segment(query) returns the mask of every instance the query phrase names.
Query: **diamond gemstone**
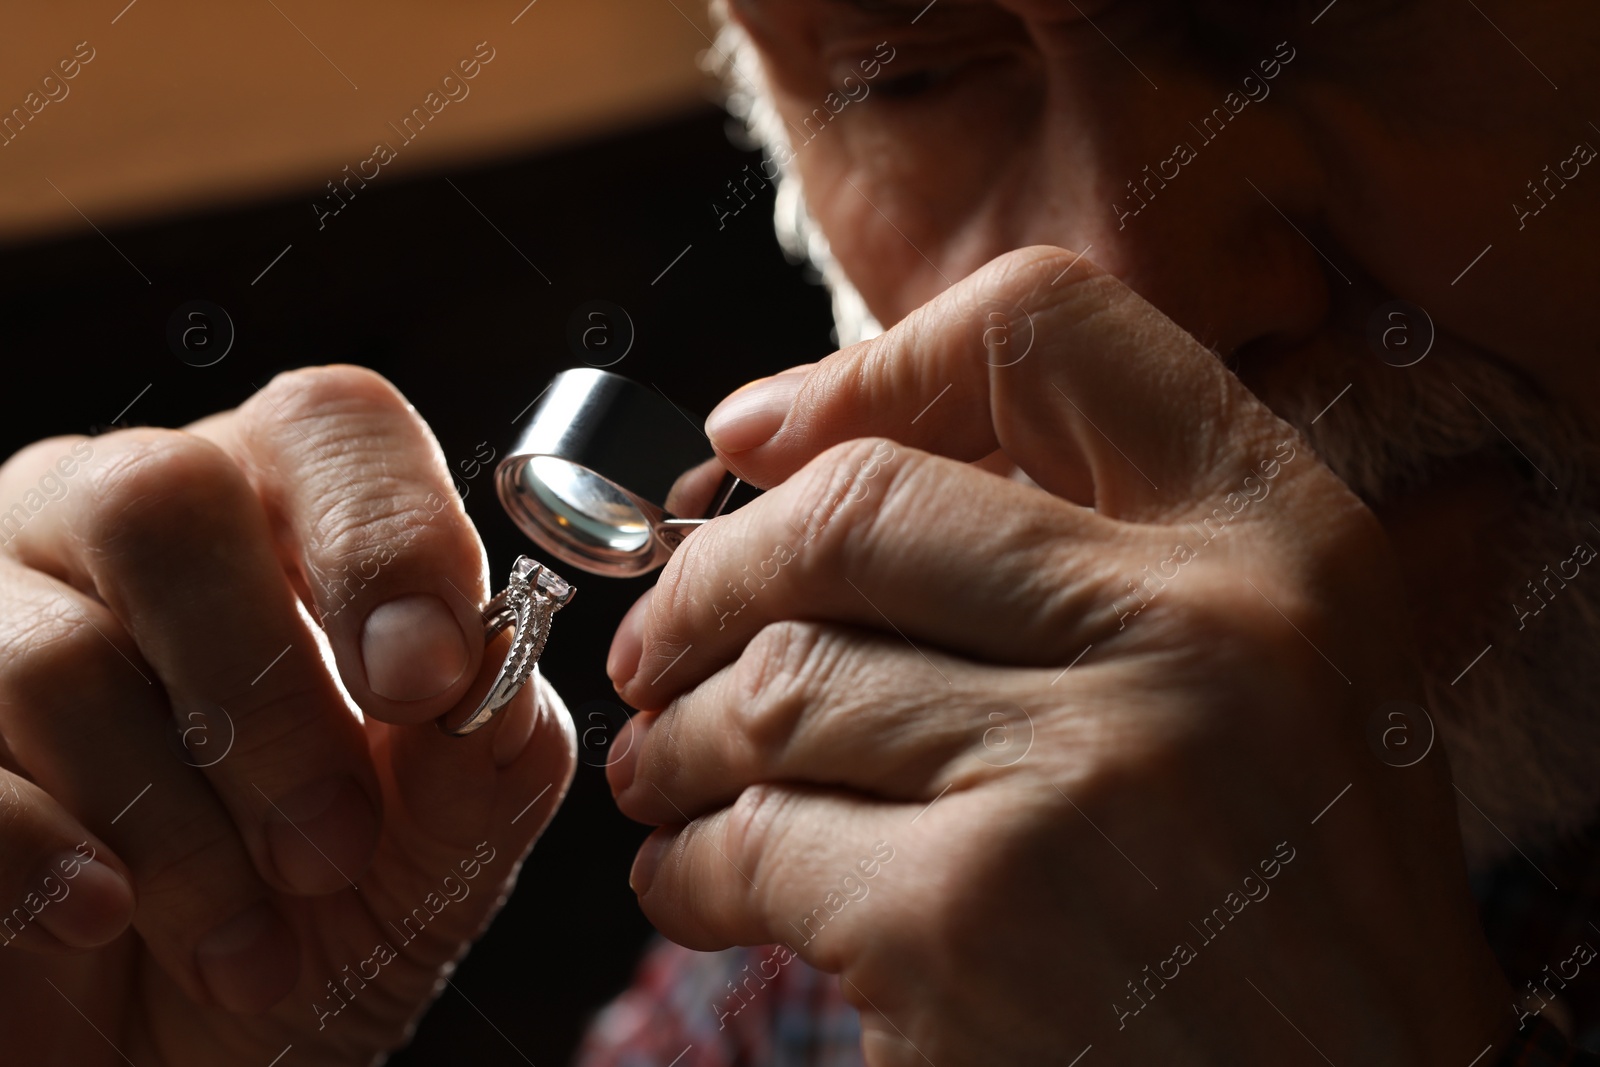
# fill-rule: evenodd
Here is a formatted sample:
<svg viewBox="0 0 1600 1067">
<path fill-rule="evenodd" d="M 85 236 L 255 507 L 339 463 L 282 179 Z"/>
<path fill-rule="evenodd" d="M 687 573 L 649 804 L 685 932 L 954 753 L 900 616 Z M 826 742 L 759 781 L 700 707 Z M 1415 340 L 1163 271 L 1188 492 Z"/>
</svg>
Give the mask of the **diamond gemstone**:
<svg viewBox="0 0 1600 1067">
<path fill-rule="evenodd" d="M 556 607 L 564 606 L 572 597 L 575 591 L 569 583 L 532 558 L 519 555 L 511 570 L 511 581 L 513 585 L 520 584 L 530 586 L 554 603 Z"/>
<path fill-rule="evenodd" d="M 564 605 L 573 596 L 574 588 L 566 581 L 546 568 L 542 568 L 539 573 L 536 582 L 538 589 L 553 600 L 559 605 Z"/>
</svg>

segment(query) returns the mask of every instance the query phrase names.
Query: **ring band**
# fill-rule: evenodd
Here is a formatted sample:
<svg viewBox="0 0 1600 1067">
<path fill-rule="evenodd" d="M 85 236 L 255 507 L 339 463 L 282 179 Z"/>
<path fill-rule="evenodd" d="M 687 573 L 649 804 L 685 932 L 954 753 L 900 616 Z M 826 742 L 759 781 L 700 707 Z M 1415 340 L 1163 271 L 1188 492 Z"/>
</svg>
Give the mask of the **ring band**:
<svg viewBox="0 0 1600 1067">
<path fill-rule="evenodd" d="M 470 734 L 489 722 L 499 710 L 512 700 L 537 670 L 538 662 L 547 641 L 554 613 L 570 601 L 575 591 L 571 585 L 540 563 L 527 556 L 519 556 L 513 566 L 507 587 L 492 599 L 482 612 L 486 646 L 508 627 L 516 627 L 513 643 L 492 685 L 475 710 L 463 718 L 456 712 L 448 713 L 437 720 L 441 730 L 456 736 Z"/>
</svg>

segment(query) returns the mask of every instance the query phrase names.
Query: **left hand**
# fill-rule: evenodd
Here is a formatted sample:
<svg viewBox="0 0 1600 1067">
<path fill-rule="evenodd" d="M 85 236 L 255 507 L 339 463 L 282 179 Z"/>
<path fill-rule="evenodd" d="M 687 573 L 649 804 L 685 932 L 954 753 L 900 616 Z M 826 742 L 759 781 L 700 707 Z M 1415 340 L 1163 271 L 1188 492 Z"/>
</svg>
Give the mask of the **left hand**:
<svg viewBox="0 0 1600 1067">
<path fill-rule="evenodd" d="M 773 943 L 840 977 L 845 997 L 862 1010 L 865 1060 L 876 1067 L 1009 1063 L 1118 1064 L 1464 1064 L 1508 1030 L 1511 995 L 1484 943 L 1468 893 L 1444 752 L 1402 769 L 1384 763 L 1367 739 L 1385 701 L 1420 699 L 1420 677 L 1395 562 L 1376 518 L 1214 355 L 1108 274 L 1058 249 L 1028 249 L 1001 257 L 873 340 L 727 403 L 710 428 L 730 469 L 772 491 L 691 535 L 617 633 L 609 669 L 622 697 L 640 709 L 610 779 L 624 812 L 662 827 L 640 851 L 633 877 L 644 910 L 665 934 L 694 949 Z M 971 465 L 998 451 L 1032 486 Z M 1028 308 L 1005 326 L 992 307 Z"/>
</svg>

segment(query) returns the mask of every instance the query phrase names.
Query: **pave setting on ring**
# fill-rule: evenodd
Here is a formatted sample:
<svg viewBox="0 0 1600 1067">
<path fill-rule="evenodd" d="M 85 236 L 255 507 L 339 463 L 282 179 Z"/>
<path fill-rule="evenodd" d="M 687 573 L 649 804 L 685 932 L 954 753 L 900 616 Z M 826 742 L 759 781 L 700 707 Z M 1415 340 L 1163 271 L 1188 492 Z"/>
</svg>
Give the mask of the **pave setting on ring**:
<svg viewBox="0 0 1600 1067">
<path fill-rule="evenodd" d="M 482 611 L 486 645 L 508 627 L 515 627 L 513 643 L 492 686 L 474 711 L 463 719 L 453 712 L 437 720 L 441 729 L 456 736 L 470 734 L 484 725 L 517 694 L 537 670 L 539 660 L 548 639 L 551 621 L 555 612 L 570 602 L 575 591 L 572 585 L 531 557 L 519 556 L 513 566 L 508 585 Z"/>
</svg>

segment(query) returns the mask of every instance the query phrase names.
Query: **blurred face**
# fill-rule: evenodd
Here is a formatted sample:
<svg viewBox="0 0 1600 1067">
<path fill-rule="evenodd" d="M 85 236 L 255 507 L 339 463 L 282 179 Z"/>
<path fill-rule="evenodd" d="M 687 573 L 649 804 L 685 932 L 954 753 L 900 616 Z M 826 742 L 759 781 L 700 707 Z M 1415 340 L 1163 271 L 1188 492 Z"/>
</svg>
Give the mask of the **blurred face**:
<svg viewBox="0 0 1600 1067">
<path fill-rule="evenodd" d="M 1594 94 L 1600 7 L 1569 0 L 935 0 L 735 0 L 731 14 L 756 51 L 808 207 L 843 270 L 880 322 L 891 323 L 1000 252 L 1037 243 L 1084 250 L 1214 350 L 1378 510 L 1405 565 L 1420 638 L 1457 775 L 1514 837 L 1580 821 L 1593 812 L 1600 730 L 1577 710 L 1598 683 L 1588 647 L 1600 616 L 1600 575 L 1535 585 L 1571 561 L 1580 540 L 1600 549 L 1591 492 L 1600 401 L 1600 156 L 1600 110 L 1583 110 Z M 1450 681 L 1488 644 L 1496 647 L 1460 686 Z"/>
<path fill-rule="evenodd" d="M 1545 389 L 1594 409 L 1599 399 L 1592 369 L 1600 337 L 1600 261 L 1588 253 L 1600 236 L 1600 174 L 1573 160 L 1579 142 L 1600 146 L 1589 112 L 1600 10 L 1579 0 L 1483 0 L 1482 14 L 1453 0 L 1011 0 L 740 0 L 734 11 L 760 49 L 776 103 L 792 129 L 808 203 L 844 268 L 881 319 L 891 322 L 1001 251 L 1038 242 L 1083 249 L 1203 340 L 1227 354 L 1293 361 L 1347 302 L 1376 307 L 1376 293 L 1397 295 L 1424 307 L 1444 334 L 1514 364 Z M 886 43 L 892 51 L 863 99 L 839 111 L 820 135 L 812 113 Z M 1491 242 L 1495 247 L 1457 283 L 1461 271 Z"/>
</svg>

